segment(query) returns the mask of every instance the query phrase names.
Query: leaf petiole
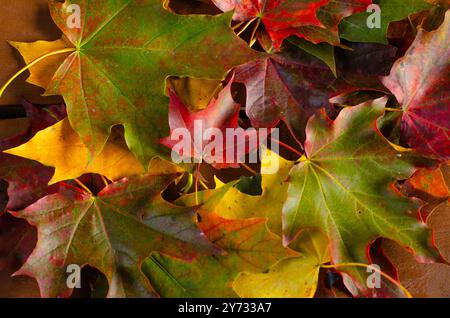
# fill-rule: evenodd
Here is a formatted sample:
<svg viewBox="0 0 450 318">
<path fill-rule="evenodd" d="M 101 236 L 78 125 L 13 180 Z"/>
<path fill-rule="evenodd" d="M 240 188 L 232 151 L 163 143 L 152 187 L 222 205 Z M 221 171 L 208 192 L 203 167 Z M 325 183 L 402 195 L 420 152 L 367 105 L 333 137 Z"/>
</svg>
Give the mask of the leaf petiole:
<svg viewBox="0 0 450 318">
<path fill-rule="evenodd" d="M 278 144 L 286 149 L 290 150 L 291 151 L 300 157 L 304 156 L 303 155 L 301 152 L 290 146 L 276 139 L 272 138 L 271 137 L 271 141 L 274 142 L 278 143 Z"/>
<path fill-rule="evenodd" d="M 237 33 L 235 34 L 238 36 L 240 36 L 254 21 L 258 19 L 257 17 L 255 18 L 254 18 L 248 21 L 241 30 Z"/>
<path fill-rule="evenodd" d="M 83 189 L 89 194 L 92 196 L 94 196 L 92 192 L 86 185 L 82 183 L 79 179 L 75 178 L 74 181 Z"/>
<path fill-rule="evenodd" d="M 385 108 L 386 111 L 397 112 L 403 112 L 403 110 L 398 108 L 386 107 Z M 351 105 L 338 104 L 335 105 L 342 108 L 355 107 Z"/>
<path fill-rule="evenodd" d="M 235 30 L 237 29 L 245 23 L 245 21 L 242 21 L 231 27 L 234 31 Z"/>
<path fill-rule="evenodd" d="M 403 112 L 403 110 L 401 109 L 395 108 L 385 107 L 386 112 L 387 111 L 398 112 Z"/>
<path fill-rule="evenodd" d="M 186 171 L 186 175 L 187 179 L 186 184 L 181 190 L 182 193 L 186 194 L 191 189 L 193 182 L 193 175 L 191 173 L 187 172 Z M 178 184 L 182 179 L 181 177 L 180 179 L 176 181 L 177 186 Z"/>
<path fill-rule="evenodd" d="M 199 204 L 198 197 L 198 185 L 200 176 L 200 169 L 201 163 L 198 163 L 197 166 L 195 178 L 195 201 L 197 206 Z"/>
<path fill-rule="evenodd" d="M 246 169 L 248 171 L 255 175 L 256 174 L 258 173 L 250 167 L 244 163 L 240 163 L 240 165 Z"/>
<path fill-rule="evenodd" d="M 106 178 L 102 175 L 100 175 L 101 178 L 103 182 L 106 187 L 110 184 L 109 183 Z"/>
<path fill-rule="evenodd" d="M 250 47 L 251 47 L 255 44 L 257 40 L 255 36 L 258 29 L 260 25 L 261 21 L 261 19 L 258 19 L 256 24 L 251 35 L 249 43 Z"/>
<path fill-rule="evenodd" d="M 47 58 L 48 57 L 59 54 L 70 53 L 76 51 L 76 48 L 67 48 L 65 49 L 59 50 L 52 52 L 48 53 L 37 58 L 18 71 L 17 73 L 12 76 L 0 90 L 0 97 L 1 97 L 8 86 L 19 76 L 24 72 L 39 62 Z"/>
</svg>

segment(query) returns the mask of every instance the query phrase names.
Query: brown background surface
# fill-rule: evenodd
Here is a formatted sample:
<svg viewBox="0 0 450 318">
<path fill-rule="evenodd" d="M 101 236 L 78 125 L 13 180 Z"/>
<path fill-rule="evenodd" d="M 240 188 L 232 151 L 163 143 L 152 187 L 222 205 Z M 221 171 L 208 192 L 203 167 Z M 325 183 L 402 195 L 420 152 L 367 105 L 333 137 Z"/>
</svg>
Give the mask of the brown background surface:
<svg viewBox="0 0 450 318">
<path fill-rule="evenodd" d="M 39 40 L 54 40 L 60 38 L 60 32 L 53 22 L 48 11 L 47 0 L 0 0 L 0 87 L 25 64 L 19 53 L 8 44 L 8 40 L 27 42 L 33 42 Z M 23 74 L 10 85 L 0 99 L 0 118 L 17 117 L 21 115 L 21 108 L 13 105 L 20 105 L 25 97 L 30 102 L 48 104 L 61 100 L 57 97 L 39 97 L 43 89 L 25 82 L 29 72 Z M 0 297 L 38 297 L 39 293 L 37 285 L 34 279 L 24 276 L 10 277 L 21 265 L 22 261 L 9 254 L 0 259 Z M 3 242 L 2 247 L 20 243 L 15 241 L 16 237 L 12 233 L 22 234 L 19 220 L 5 233 L 0 233 L 1 240 L 9 239 Z"/>
<path fill-rule="evenodd" d="M 7 41 L 33 42 L 39 40 L 55 40 L 59 38 L 61 33 L 51 19 L 48 8 L 47 0 L 0 0 L 0 87 L 25 64 L 20 55 L 14 48 L 9 45 Z M 43 93 L 43 89 L 27 83 L 25 81 L 29 73 L 23 74 L 11 84 L 0 99 L 0 107 L 3 105 L 20 105 L 24 97 L 34 103 L 50 103 L 57 102 L 60 98 L 50 97 L 40 97 L 39 95 Z"/>
</svg>

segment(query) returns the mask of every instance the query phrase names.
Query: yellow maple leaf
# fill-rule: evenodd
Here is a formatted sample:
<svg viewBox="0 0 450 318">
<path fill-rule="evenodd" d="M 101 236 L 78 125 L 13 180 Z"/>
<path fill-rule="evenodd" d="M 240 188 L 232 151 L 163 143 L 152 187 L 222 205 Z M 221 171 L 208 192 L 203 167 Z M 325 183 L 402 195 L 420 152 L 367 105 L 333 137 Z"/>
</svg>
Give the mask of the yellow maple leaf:
<svg viewBox="0 0 450 318">
<path fill-rule="evenodd" d="M 118 132 L 111 134 L 106 145 L 100 155 L 90 160 L 88 150 L 78 135 L 72 128 L 67 118 L 39 132 L 28 142 L 18 147 L 4 151 L 7 153 L 38 161 L 43 164 L 55 168 L 55 173 L 49 183 L 51 184 L 65 180 L 74 179 L 86 173 L 97 173 L 103 175 L 111 180 L 117 180 L 123 177 L 144 173 L 144 168 L 128 149 L 122 135 Z"/>
<path fill-rule="evenodd" d="M 264 217 L 268 218 L 268 226 L 271 231 L 281 236 L 281 213 L 283 204 L 287 196 L 287 184 L 285 181 L 291 168 L 294 166 L 295 162 L 286 160 L 275 153 L 267 149 L 261 168 L 262 182 L 261 180 L 262 194 L 258 196 L 249 195 L 241 192 L 233 186 L 236 182 L 233 182 L 225 185 L 216 178 L 216 189 L 202 191 L 197 194 L 198 203 L 203 204 L 200 210 L 212 212 L 226 219 L 243 219 L 255 217 Z M 182 197 L 175 202 L 178 204 L 190 206 L 195 205 L 195 194 L 194 193 Z M 266 173 L 271 170 L 270 163 L 277 159 L 279 163 L 279 168 L 277 173 Z"/>
<path fill-rule="evenodd" d="M 232 285 L 234 290 L 240 297 L 249 298 L 312 298 L 316 292 L 321 265 L 330 261 L 328 250 L 328 240 L 320 231 L 306 230 L 302 232 L 293 245 L 294 250 L 301 251 L 301 255 L 296 257 L 291 257 L 283 259 L 274 264 L 267 273 L 258 273 L 242 272 L 237 276 Z"/>
<path fill-rule="evenodd" d="M 19 51 L 27 65 L 46 55 L 66 49 L 70 46 L 66 39 L 62 38 L 55 41 L 38 41 L 30 43 L 9 41 L 10 44 Z M 48 86 L 54 74 L 70 52 L 63 54 L 59 54 L 48 56 L 29 68 L 30 75 L 26 81 L 30 83 L 47 89 Z"/>
</svg>

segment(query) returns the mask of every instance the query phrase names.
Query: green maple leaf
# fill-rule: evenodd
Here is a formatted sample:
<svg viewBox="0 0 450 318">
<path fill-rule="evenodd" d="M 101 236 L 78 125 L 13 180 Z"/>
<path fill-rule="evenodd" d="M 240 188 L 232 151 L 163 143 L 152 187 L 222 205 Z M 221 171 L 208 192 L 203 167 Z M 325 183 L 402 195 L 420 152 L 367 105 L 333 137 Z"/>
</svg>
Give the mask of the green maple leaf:
<svg viewBox="0 0 450 318">
<path fill-rule="evenodd" d="M 209 239 L 223 249 L 227 254 L 219 255 L 201 256 L 190 262 L 184 262 L 159 253 L 152 254 L 143 264 L 143 270 L 157 291 L 164 297 L 237 297 L 232 288 L 232 280 L 242 271 L 247 271 L 259 273 L 265 271 L 273 264 L 282 259 L 297 255 L 291 250 L 283 247 L 280 238 L 267 230 L 265 218 L 255 218 L 243 220 L 231 220 L 225 219 L 212 213 L 202 215 L 201 227 Z"/>
<path fill-rule="evenodd" d="M 26 219 L 29 223 L 37 227 L 38 235 L 37 245 L 25 264 L 17 273 L 35 277 L 38 283 L 42 297 L 70 296 L 71 290 L 67 283 L 69 265 L 74 264 L 80 267 L 89 264 L 104 273 L 109 283 L 108 297 L 145 297 L 158 296 L 140 269 L 143 260 L 154 251 L 165 253 L 185 259 L 194 258 L 198 252 L 206 253 L 216 253 L 222 251 L 208 241 L 203 233 L 194 222 L 195 210 L 191 208 L 179 207 L 171 204 L 163 199 L 160 194 L 173 180 L 178 174 L 171 168 L 163 172 L 154 172 L 152 167 L 149 174 L 122 179 L 108 186 L 95 196 L 77 189 L 61 186 L 57 193 L 47 196 L 23 210 L 12 213 L 17 217 Z"/>
<path fill-rule="evenodd" d="M 306 154 L 291 171 L 288 178 L 288 196 L 283 208 L 283 233 L 285 243 L 290 243 L 302 229 L 311 227 L 320 229 L 327 235 L 330 241 L 331 256 L 334 263 L 351 262 L 368 263 L 367 246 L 378 237 L 390 238 L 413 250 L 418 258 L 429 259 L 434 257 L 435 253 L 431 246 L 431 237 L 425 224 L 415 219 L 414 214 L 419 206 L 414 201 L 397 194 L 388 186 L 396 180 L 408 179 L 416 169 L 412 155 L 397 153 L 383 138 L 376 128 L 376 120 L 383 115 L 386 98 L 383 98 L 343 110 L 335 121 L 331 121 L 324 115 L 312 118 L 307 125 L 305 148 Z M 359 270 L 349 270 L 356 280 L 362 282 Z M 368 288 L 361 284 L 363 290 Z"/>
<path fill-rule="evenodd" d="M 379 5 L 381 9 L 380 28 L 369 28 L 367 25 L 367 20 L 372 13 L 364 12 L 355 14 L 342 20 L 339 25 L 340 37 L 353 42 L 371 42 L 387 44 L 388 42 L 386 37 L 389 25 L 392 22 L 403 20 L 411 15 L 411 14 L 429 9 L 433 6 L 423 0 L 380 0 Z"/>
<path fill-rule="evenodd" d="M 146 166 L 150 158 L 162 152 L 158 145 L 159 138 L 167 133 L 167 110 L 168 100 L 164 94 L 165 79 L 170 75 L 215 79 L 222 79 L 231 68 L 257 57 L 259 53 L 249 48 L 246 43 L 237 37 L 230 28 L 231 13 L 214 16 L 195 15 L 191 16 L 176 15 L 163 7 L 161 0 L 107 0 L 101 1 L 67 0 L 63 3 L 50 0 L 50 11 L 54 21 L 64 34 L 63 42 L 67 48 L 73 48 L 73 52 L 66 57 L 46 87 L 46 94 L 58 94 L 63 96 L 67 105 L 68 115 L 71 125 L 80 136 L 93 155 L 98 155 L 105 145 L 112 126 L 120 124 L 124 126 L 127 145 L 139 160 Z M 74 17 L 70 5 L 79 5 L 81 14 L 81 28 L 70 28 L 66 22 Z"/>
</svg>

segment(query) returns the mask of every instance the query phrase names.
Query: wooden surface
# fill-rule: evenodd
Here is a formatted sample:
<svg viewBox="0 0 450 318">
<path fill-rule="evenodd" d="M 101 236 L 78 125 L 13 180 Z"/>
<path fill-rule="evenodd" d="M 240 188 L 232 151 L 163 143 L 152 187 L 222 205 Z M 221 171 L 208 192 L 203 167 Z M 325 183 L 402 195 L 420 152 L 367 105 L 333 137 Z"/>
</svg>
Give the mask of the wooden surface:
<svg viewBox="0 0 450 318">
<path fill-rule="evenodd" d="M 19 53 L 7 43 L 8 40 L 27 42 L 33 42 L 39 40 L 54 40 L 60 37 L 61 33 L 53 22 L 50 16 L 47 4 L 47 0 L 0 0 L 0 87 L 14 74 L 25 65 Z M 0 99 L 0 105 L 20 105 L 24 97 L 34 103 L 39 103 L 48 104 L 59 101 L 59 98 L 51 97 L 41 97 L 40 94 L 43 93 L 43 89 L 27 83 L 25 81 L 29 74 L 26 73 L 12 83 Z M 4 107 L 3 112 L 7 111 Z"/>
<path fill-rule="evenodd" d="M 0 0 L 0 87 L 14 74 L 25 65 L 19 53 L 8 44 L 8 40 L 28 42 L 33 42 L 37 40 L 54 40 L 60 38 L 60 32 L 54 24 L 50 16 L 47 5 L 47 0 Z M 39 297 L 39 291 L 35 280 L 25 276 L 10 277 L 21 265 L 22 261 L 15 258 L 14 253 L 9 253 L 6 258 L 0 245 L 0 297 Z M 26 73 L 12 83 L 0 100 L 0 118 L 6 118 L 21 117 L 21 108 L 13 105 L 20 105 L 25 98 L 34 103 L 50 104 L 62 100 L 58 97 L 39 97 L 44 90 L 25 82 L 28 73 Z M 5 185 L 4 183 L 0 185 L 0 192 L 4 191 Z M 1 239 L 5 239 L 7 233 L 0 233 Z M 1 133 L 7 133 L 3 129 Z M 10 242 L 4 240 L 5 244 Z"/>
</svg>

